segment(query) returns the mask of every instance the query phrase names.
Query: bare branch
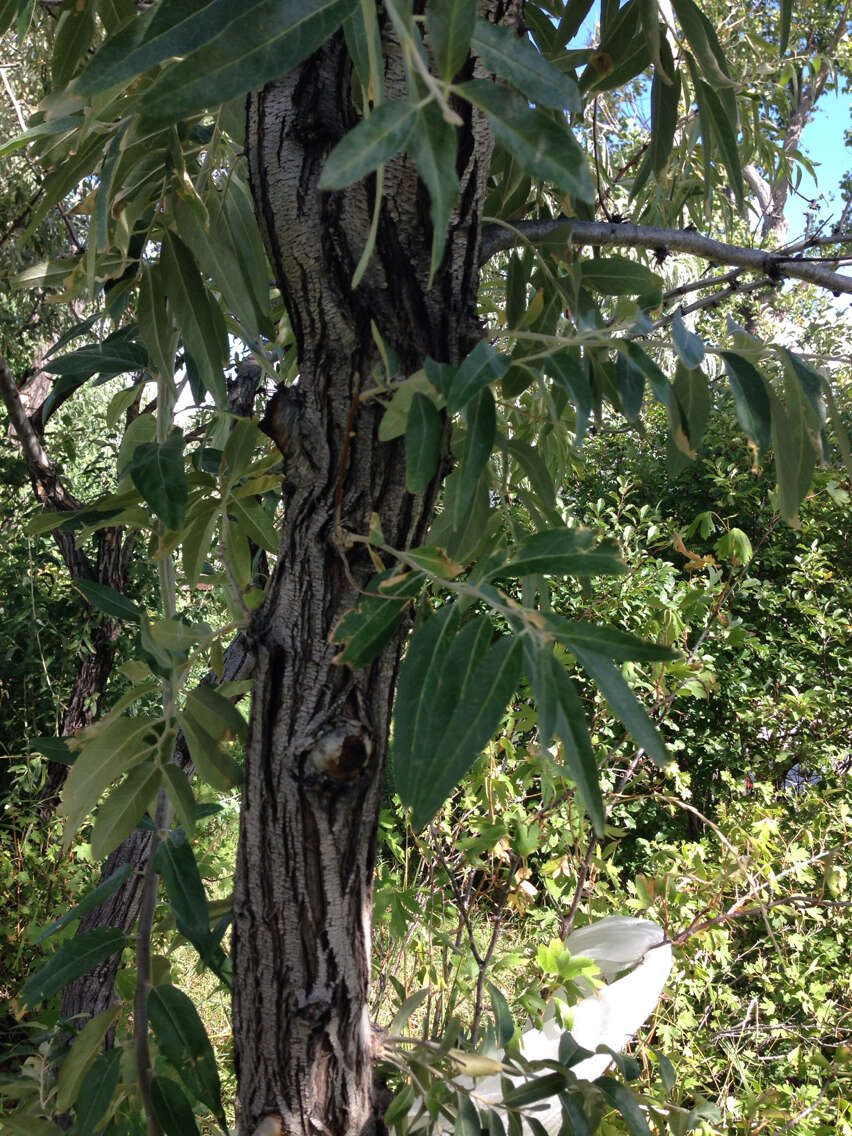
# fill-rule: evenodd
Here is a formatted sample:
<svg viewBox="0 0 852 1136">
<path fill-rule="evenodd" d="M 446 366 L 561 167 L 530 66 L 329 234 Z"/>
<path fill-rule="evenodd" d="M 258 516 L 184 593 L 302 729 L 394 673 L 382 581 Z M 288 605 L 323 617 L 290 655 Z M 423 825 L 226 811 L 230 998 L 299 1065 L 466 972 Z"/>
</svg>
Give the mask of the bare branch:
<svg viewBox="0 0 852 1136">
<path fill-rule="evenodd" d="M 480 261 L 484 263 L 497 253 L 524 244 L 562 237 L 568 245 L 614 246 L 656 249 L 665 248 L 672 253 L 685 253 L 704 258 L 714 263 L 729 265 L 761 274 L 775 280 L 785 277 L 797 279 L 826 288 L 837 294 L 852 294 L 852 276 L 836 273 L 827 263 L 801 259 L 787 254 L 722 243 L 693 231 L 623 223 L 579 221 L 561 218 L 556 220 L 520 221 L 509 228 L 494 223 L 484 228 Z M 836 237 L 837 243 L 849 243 L 849 234 Z"/>
<path fill-rule="evenodd" d="M 20 444 L 30 473 L 41 489 L 39 496 L 43 501 L 52 505 L 57 511 L 72 510 L 80 507 L 80 502 L 67 490 L 24 409 L 16 383 L 5 358 L 0 355 L 0 394 L 5 402 L 12 426 Z"/>
</svg>

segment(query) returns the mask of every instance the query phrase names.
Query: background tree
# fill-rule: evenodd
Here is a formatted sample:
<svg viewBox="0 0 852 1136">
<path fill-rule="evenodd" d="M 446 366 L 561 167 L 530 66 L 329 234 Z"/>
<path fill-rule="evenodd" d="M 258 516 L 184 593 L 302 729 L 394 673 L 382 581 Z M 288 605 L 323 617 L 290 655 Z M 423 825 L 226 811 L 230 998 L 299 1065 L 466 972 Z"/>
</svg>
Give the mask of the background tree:
<svg viewBox="0 0 852 1136">
<path fill-rule="evenodd" d="M 422 13 L 398 4 L 289 3 L 153 5 L 143 13 L 115 1 L 62 8 L 54 39 L 54 84 L 29 131 L 4 149 L 28 149 L 46 173 L 29 228 L 70 195 L 90 224 L 78 255 L 31 269 L 22 280 L 98 300 L 115 331 L 67 355 L 54 398 L 108 371 L 135 375 L 117 397 L 129 406 L 147 381 L 157 382 L 156 400 L 128 426 L 118 454 L 118 487 L 83 510 L 39 522 L 79 536 L 127 524 L 145 531 L 160 583 L 160 620 L 107 589 L 90 592 L 102 609 L 139 627 L 132 689 L 85 735 L 62 798 L 70 836 L 110 783 L 123 778 L 97 812 L 91 839 L 97 857 L 113 852 L 158 795 L 137 933 L 136 1046 L 139 1088 L 152 1133 L 185 1105 L 175 1082 L 152 1073 L 146 1026 L 148 1009 L 162 1050 L 177 1059 L 167 1023 L 198 1021 L 175 987 L 151 983 L 150 934 L 159 872 L 183 931 L 226 984 L 231 978 L 188 845 L 168 828 L 171 807 L 187 831 L 196 817 L 190 786 L 170 758 L 180 728 L 201 777 L 221 789 L 239 777 L 226 740 L 243 732 L 232 683 L 185 694 L 193 666 L 223 674 L 223 639 L 248 624 L 256 663 L 234 901 L 234 1034 L 242 1129 L 360 1132 L 375 1122 L 368 996 L 372 878 L 394 694 L 409 605 L 429 581 L 431 591 L 407 654 L 395 710 L 394 782 L 420 830 L 487 744 L 524 673 L 538 707 L 542 746 L 558 735 L 570 777 L 599 838 L 606 820 L 594 752 L 563 648 L 585 668 L 645 752 L 664 767 L 668 751 L 614 662 L 677 663 L 674 654 L 605 625 L 564 621 L 550 609 L 548 578 L 622 575 L 616 547 L 567 524 L 560 489 L 590 422 L 638 421 L 646 384 L 668 416 L 675 452 L 693 460 L 723 362 L 739 420 L 757 452 L 775 451 L 780 513 L 794 525 L 815 463 L 827 453 L 825 380 L 808 359 L 731 328 L 727 347 L 707 345 L 674 313 L 671 339 L 653 337 L 664 280 L 640 259 L 573 255 L 572 247 L 615 245 L 690 253 L 759 272 L 762 286 L 788 275 L 852 291 L 832 262 L 720 244 L 688 229 L 716 199 L 731 226 L 745 207 L 743 165 L 758 144 L 741 108 L 751 88 L 733 72 L 711 21 L 688 0 L 665 12 L 637 3 L 602 5 L 599 50 L 568 48 L 591 7 L 523 8 L 533 41 L 520 34 L 521 6 L 431 2 Z M 651 70 L 651 136 L 617 173 L 586 163 L 582 108 Z M 224 372 L 232 336 L 238 336 L 278 386 L 260 426 L 278 446 L 267 450 L 251 422 L 230 428 Z M 78 976 L 123 946 L 125 930 L 94 928 L 56 955 Z M 231 616 L 217 628 L 198 619 L 179 591 L 173 551 L 181 546 L 181 583 L 192 589 L 201 577 L 221 588 Z M 594 220 L 595 204 L 626 179 L 639 225 Z M 173 419 L 181 389 L 188 389 L 203 415 L 186 437 Z M 32 1005 L 56 990 L 57 962 L 27 985 L 22 999 Z M 221 1115 L 218 1086 L 199 1073 L 190 1093 Z M 253 561 L 257 548 L 278 554 L 265 590 L 257 586 Z M 3 10 L 23 31 L 32 11 L 26 3 Z M 480 293 L 480 265 L 517 248 L 501 260 Z M 792 9 L 781 6 L 779 39 L 786 48 Z M 270 297 L 261 233 L 280 297 Z M 521 524 L 510 512 L 517 497 L 528 510 Z"/>
</svg>

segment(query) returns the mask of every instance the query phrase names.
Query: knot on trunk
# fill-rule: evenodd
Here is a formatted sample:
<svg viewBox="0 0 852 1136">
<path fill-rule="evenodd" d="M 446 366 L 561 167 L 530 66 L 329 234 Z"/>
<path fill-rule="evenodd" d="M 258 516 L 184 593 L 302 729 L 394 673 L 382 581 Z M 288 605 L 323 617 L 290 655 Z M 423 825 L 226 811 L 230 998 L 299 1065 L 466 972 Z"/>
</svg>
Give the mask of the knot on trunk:
<svg viewBox="0 0 852 1136">
<path fill-rule="evenodd" d="M 362 724 L 355 720 L 347 719 L 334 729 L 324 734 L 311 746 L 308 756 L 309 762 L 320 776 L 333 782 L 346 781 L 358 775 L 366 766 L 372 753 L 372 741 Z"/>
</svg>

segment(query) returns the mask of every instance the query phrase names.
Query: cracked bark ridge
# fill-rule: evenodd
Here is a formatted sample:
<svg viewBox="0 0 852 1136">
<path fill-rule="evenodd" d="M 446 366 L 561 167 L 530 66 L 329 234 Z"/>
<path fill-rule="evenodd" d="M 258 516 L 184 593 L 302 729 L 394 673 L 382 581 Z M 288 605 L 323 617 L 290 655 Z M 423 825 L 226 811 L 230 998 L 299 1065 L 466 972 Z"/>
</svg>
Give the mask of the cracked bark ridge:
<svg viewBox="0 0 852 1136">
<path fill-rule="evenodd" d="M 377 183 L 373 175 L 339 193 L 318 193 L 317 182 L 330 149 L 356 121 L 351 103 L 351 71 L 342 36 L 336 35 L 298 69 L 248 97 L 247 147 L 252 193 L 265 242 L 296 336 L 301 371 L 295 385 L 279 392 L 279 403 L 264 421 L 284 454 L 284 516 L 277 564 L 252 630 L 257 660 L 245 777 L 234 903 L 234 1036 L 239 1088 L 239 1131 L 250 1136 L 265 1118 L 275 1117 L 286 1136 L 320 1132 L 336 1136 L 367 1134 L 377 1124 L 372 1095 L 373 1044 L 368 1012 L 373 867 L 389 728 L 401 643 L 398 638 L 371 666 L 355 673 L 334 664 L 329 635 L 375 571 L 362 546 L 347 547 L 346 532 L 366 533 L 370 515 L 377 512 L 388 543 L 405 548 L 421 543 L 430 524 L 438 483 L 416 497 L 406 492 L 403 442 L 379 443 L 377 434 L 381 411 L 374 400 L 360 401 L 378 360 L 370 322 L 400 357 L 402 375 L 418 369 L 427 353 L 440 361 L 458 362 L 482 338 L 476 314 L 481 214 L 493 143 L 480 113 L 462 104 L 457 166 L 462 186 L 442 265 L 427 285 L 432 238 L 428 194 L 406 154 L 386 164 L 375 254 L 357 290 L 350 283 L 367 238 Z M 398 44 L 387 21 L 383 27 L 386 96 L 405 97 L 404 73 Z M 492 20 L 517 21 L 520 1 L 482 8 Z"/>
</svg>

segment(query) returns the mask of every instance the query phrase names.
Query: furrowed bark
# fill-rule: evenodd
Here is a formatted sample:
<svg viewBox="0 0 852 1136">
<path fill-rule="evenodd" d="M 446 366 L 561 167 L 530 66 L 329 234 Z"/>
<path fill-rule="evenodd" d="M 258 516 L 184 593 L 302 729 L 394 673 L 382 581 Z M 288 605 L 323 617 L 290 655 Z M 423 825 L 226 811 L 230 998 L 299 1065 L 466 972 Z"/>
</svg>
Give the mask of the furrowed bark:
<svg viewBox="0 0 852 1136">
<path fill-rule="evenodd" d="M 481 336 L 476 314 L 481 211 L 493 143 L 483 118 L 460 104 L 458 169 L 462 188 L 442 265 L 427 285 L 432 236 L 428 195 L 407 155 L 387 163 L 375 254 L 358 289 L 349 285 L 368 234 L 376 180 L 372 176 L 340 193 L 318 193 L 317 182 L 330 149 L 355 121 L 351 108 L 351 71 L 340 34 L 295 71 L 249 98 L 247 144 L 252 190 L 266 246 L 296 334 L 300 365 L 299 381 L 277 394 L 265 422 L 285 455 L 284 516 L 277 564 L 252 630 L 257 660 L 240 832 L 234 908 L 234 1035 L 239 1088 L 239 1131 L 249 1136 L 264 1117 L 288 1136 L 319 1131 L 337 1136 L 367 1133 L 374 1127 L 371 1032 L 368 1011 L 373 866 L 390 719 L 401 641 L 396 641 L 370 666 L 355 673 L 337 664 L 329 635 L 376 571 L 361 545 L 349 546 L 346 533 L 366 534 L 371 514 L 378 514 L 388 544 L 403 548 L 422 543 L 431 520 L 438 483 L 421 496 L 406 493 L 403 444 L 377 441 L 381 409 L 374 400 L 361 401 L 378 359 L 370 322 L 400 357 L 402 375 L 418 369 L 427 353 L 440 361 L 459 362 Z M 384 30 L 386 97 L 403 97 L 404 81 L 400 52 L 387 25 Z M 488 15 L 506 22 L 518 17 L 515 1 Z"/>
</svg>

